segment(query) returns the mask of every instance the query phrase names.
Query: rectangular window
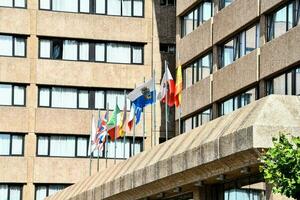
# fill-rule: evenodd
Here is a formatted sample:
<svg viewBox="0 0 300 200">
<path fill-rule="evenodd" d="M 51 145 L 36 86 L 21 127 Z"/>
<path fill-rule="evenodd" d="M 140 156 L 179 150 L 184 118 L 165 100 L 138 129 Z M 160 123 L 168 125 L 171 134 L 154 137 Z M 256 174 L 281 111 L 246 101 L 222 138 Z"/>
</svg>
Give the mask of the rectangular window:
<svg viewBox="0 0 300 200">
<path fill-rule="evenodd" d="M 46 58 L 64 60 L 71 60 L 75 61 L 79 60 L 86 61 L 106 62 L 113 63 L 138 64 L 143 64 L 144 45 L 118 43 L 104 42 L 98 42 L 94 43 L 93 41 L 68 40 L 58 39 L 40 39 L 40 43 L 39 54 L 40 58 Z"/>
<path fill-rule="evenodd" d="M 267 93 L 268 95 L 272 94 L 289 95 L 299 95 L 300 93 L 300 68 L 295 68 L 291 70 L 290 70 L 283 74 L 279 76 L 273 78 L 268 81 L 267 82 Z"/>
<path fill-rule="evenodd" d="M 196 114 L 191 117 L 188 118 L 182 121 L 182 129 L 181 133 L 183 133 L 191 131 L 191 130 L 196 128 L 210 121 L 211 121 L 211 109 L 209 109 L 202 112 Z"/>
<path fill-rule="evenodd" d="M 132 16 L 132 0 L 122 0 L 122 16 Z"/>
<path fill-rule="evenodd" d="M 22 200 L 22 190 L 23 186 L 22 185 L 8 184 L 0 183 L 0 194 L 1 200 Z"/>
<path fill-rule="evenodd" d="M 25 106 L 25 86 L 18 85 L 4 84 L 0 84 L 0 105 L 11 106 Z"/>
<path fill-rule="evenodd" d="M 91 12 L 90 11 L 89 8 L 90 10 L 90 0 L 80 0 L 80 12 L 87 13 Z"/>
<path fill-rule="evenodd" d="M 257 92 L 256 88 L 254 88 L 247 91 L 225 101 L 220 104 L 219 110 L 220 116 L 222 116 L 230 113 L 253 102 L 257 99 Z"/>
<path fill-rule="evenodd" d="M 27 7 L 26 6 L 26 0 L 1 0 L 0 2 L 0 6 L 7 7 L 23 8 Z"/>
<path fill-rule="evenodd" d="M 54 194 L 55 193 L 59 191 L 64 189 L 70 185 L 51 184 L 47 184 L 49 185 L 35 185 L 35 200 L 43 200 L 47 197 Z"/>
<path fill-rule="evenodd" d="M 193 8 L 188 14 L 183 16 L 182 19 L 182 37 L 190 33 L 194 30 L 200 25 L 209 20 L 213 15 L 212 8 L 213 8 L 213 4 L 211 0 L 206 0 L 204 1 Z"/>
<path fill-rule="evenodd" d="M 78 107 L 81 108 L 89 108 L 89 92 L 86 90 L 79 90 L 79 94 L 78 94 L 79 96 L 78 101 L 79 99 L 79 103 Z"/>
<path fill-rule="evenodd" d="M 6 35 L 0 35 L 0 55 L 3 56 L 8 56 L 21 57 L 25 57 L 26 41 L 27 40 L 23 37 Z"/>
<path fill-rule="evenodd" d="M 98 109 L 105 109 L 105 92 L 103 91 L 96 91 L 95 94 L 95 108 Z"/>
<path fill-rule="evenodd" d="M 183 71 L 183 75 L 184 87 L 187 88 L 191 86 L 201 80 L 207 77 L 211 74 L 212 70 L 212 55 L 213 54 L 209 53 L 198 59 L 192 64 L 187 67 L 184 67 Z"/>
<path fill-rule="evenodd" d="M 77 108 L 77 91 L 76 89 L 68 88 L 63 88 L 53 87 L 52 90 L 52 96 L 51 103 L 52 107 L 63 108 Z"/>
<path fill-rule="evenodd" d="M 57 11 L 76 12 L 78 12 L 78 0 L 52 0 L 52 10 Z"/>
<path fill-rule="evenodd" d="M 299 8 L 299 0 L 293 0 L 276 11 L 270 14 L 267 19 L 268 19 L 268 26 L 267 37 L 268 41 L 269 41 L 282 35 L 292 28 L 296 26 L 298 24 L 299 16 L 299 10 L 297 9 L 297 5 Z"/>
<path fill-rule="evenodd" d="M 24 139 L 24 135 L 17 134 L 1 133 L 0 134 L 0 156 L 21 156 L 23 155 Z"/>
<path fill-rule="evenodd" d="M 52 0 L 40 0 L 40 5 L 39 3 L 40 9 L 50 10 L 50 1 Z"/>
<path fill-rule="evenodd" d="M 226 43 L 222 45 L 221 46 L 221 68 L 231 64 L 236 60 L 249 53 L 259 47 L 259 36 L 260 38 L 259 31 L 259 24 L 257 24 L 245 30 L 240 33 L 234 37 Z"/>
</svg>

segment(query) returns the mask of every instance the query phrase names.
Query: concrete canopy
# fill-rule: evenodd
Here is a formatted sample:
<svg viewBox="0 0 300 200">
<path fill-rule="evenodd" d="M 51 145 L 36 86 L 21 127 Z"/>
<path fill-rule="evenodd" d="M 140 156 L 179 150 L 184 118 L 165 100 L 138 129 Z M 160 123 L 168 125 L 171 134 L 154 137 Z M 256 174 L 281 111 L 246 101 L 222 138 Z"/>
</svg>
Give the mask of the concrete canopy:
<svg viewBox="0 0 300 200">
<path fill-rule="evenodd" d="M 236 169 L 253 164 L 258 163 L 259 150 L 267 148 L 272 145 L 272 137 L 278 135 L 279 132 L 285 132 L 295 135 L 300 135 L 300 97 L 271 95 L 248 105 L 234 112 L 222 117 L 216 119 L 188 133 L 183 134 L 164 143 L 154 147 L 110 168 L 100 172 L 79 182 L 52 196 L 47 198 L 48 200 L 57 199 L 87 199 L 91 200 L 102 199 L 136 199 L 143 198 L 183 185 L 206 179 Z"/>
</svg>

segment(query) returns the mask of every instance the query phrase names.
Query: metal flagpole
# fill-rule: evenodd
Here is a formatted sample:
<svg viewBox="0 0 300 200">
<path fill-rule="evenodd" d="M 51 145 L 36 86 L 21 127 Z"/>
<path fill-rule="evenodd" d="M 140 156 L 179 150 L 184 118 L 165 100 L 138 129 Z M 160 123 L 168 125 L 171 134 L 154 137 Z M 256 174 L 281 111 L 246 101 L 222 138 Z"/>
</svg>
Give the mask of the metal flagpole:
<svg viewBox="0 0 300 200">
<path fill-rule="evenodd" d="M 156 135 L 156 104 L 157 103 L 153 104 L 153 125 L 154 141 L 154 146 L 156 146 L 156 138 L 157 140 Z M 155 76 L 155 68 L 153 71 L 153 80 L 154 78 L 153 82 L 154 86 L 153 86 L 156 91 L 156 84 L 155 79 L 156 81 Z M 155 97 L 156 99 L 156 96 Z"/>
<path fill-rule="evenodd" d="M 126 147 L 125 142 L 126 144 L 126 129 L 124 130 L 125 132 L 123 138 L 123 154 L 124 160 L 126 155 L 125 153 Z M 125 112 L 125 109 L 127 109 L 127 103 L 126 98 L 127 100 L 126 90 L 124 90 L 124 106 L 123 115 L 124 115 L 128 114 Z M 125 127 L 125 124 L 122 124 L 122 127 Z M 125 117 L 127 117 L 126 115 Z M 124 119 L 124 116 L 123 117 Z"/>
<path fill-rule="evenodd" d="M 134 156 L 135 154 L 135 139 L 136 125 L 136 117 L 134 114 L 133 123 L 133 151 L 132 155 Z M 136 85 L 135 83 L 135 87 L 136 89 Z"/>
<path fill-rule="evenodd" d="M 89 176 L 91 176 L 92 161 L 92 127 L 93 121 L 92 123 L 93 117 L 93 113 L 92 115 L 91 125 L 90 134 L 90 142 L 89 140 L 90 144 L 90 159 L 89 172 Z"/>
<path fill-rule="evenodd" d="M 97 147 L 98 150 L 97 163 L 97 172 L 99 172 L 99 159 L 100 155 L 99 150 L 99 140 L 97 145 L 98 149 Z M 99 118 L 101 118 L 100 112 L 100 108 L 98 111 L 98 121 L 99 123 L 99 120 L 102 120 L 100 119 Z M 98 124 L 97 123 L 97 128 L 99 128 Z M 100 130 L 98 130 L 99 132 L 100 135 Z M 98 136 L 99 138 L 99 135 Z"/>
<path fill-rule="evenodd" d="M 106 126 L 106 134 L 105 139 L 106 137 L 105 142 L 105 153 L 106 165 L 106 169 L 108 166 L 108 158 L 107 160 L 108 156 L 108 131 Z M 106 104 L 107 117 L 107 121 L 106 123 L 108 122 L 109 118 L 109 103 Z"/>
<path fill-rule="evenodd" d="M 179 132 L 178 130 L 180 136 L 181 133 L 181 112 L 182 114 L 181 107 L 181 103 L 180 101 L 179 108 Z M 178 63 L 179 65 L 177 66 L 180 66 L 180 54 L 178 51 Z M 177 69 L 176 71 L 176 76 L 177 74 Z M 178 80 L 175 81 L 177 82 Z M 175 77 L 177 78 L 177 76 Z M 177 85 L 176 86 L 177 88 Z"/>
<path fill-rule="evenodd" d="M 116 123 L 115 121 L 116 125 L 115 123 L 114 139 L 114 150 L 115 148 L 114 155 L 114 164 L 116 164 L 116 150 L 117 148 L 116 143 L 117 129 L 117 120 L 118 122 L 117 117 L 116 115 Z M 115 106 L 116 104 L 115 108 L 117 106 L 118 102 L 118 98 L 116 95 L 116 103 Z"/>
<path fill-rule="evenodd" d="M 143 140 L 142 151 L 144 151 L 145 147 L 145 106 L 143 109 Z M 145 76 L 144 78 L 144 84 L 145 82 Z"/>
<path fill-rule="evenodd" d="M 165 124 L 166 128 L 165 126 L 166 130 L 166 142 L 168 139 L 168 77 L 167 66 L 167 62 L 165 59 L 165 75 L 166 75 L 165 79 L 166 83 L 163 84 L 166 84 L 166 89 L 165 104 Z"/>
</svg>

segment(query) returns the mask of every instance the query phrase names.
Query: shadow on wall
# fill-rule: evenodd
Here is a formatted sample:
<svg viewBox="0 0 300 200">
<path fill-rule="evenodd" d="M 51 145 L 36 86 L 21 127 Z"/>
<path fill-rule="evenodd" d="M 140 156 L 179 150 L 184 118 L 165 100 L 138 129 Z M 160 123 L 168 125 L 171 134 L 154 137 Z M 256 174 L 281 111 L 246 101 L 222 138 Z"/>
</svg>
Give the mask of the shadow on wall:
<svg viewBox="0 0 300 200">
<path fill-rule="evenodd" d="M 175 79 L 176 61 L 176 55 L 175 51 L 170 51 L 170 49 L 166 48 L 162 51 L 161 45 L 168 46 L 173 46 L 175 49 L 176 39 L 176 5 L 168 5 L 168 3 L 174 1 L 164 0 L 154 0 L 154 4 L 155 8 L 154 10 L 154 14 L 157 20 L 156 21 L 157 30 L 158 38 L 158 44 L 157 44 L 160 48 L 160 58 L 161 66 L 160 64 L 161 69 L 158 71 L 162 71 L 160 79 L 159 77 L 160 83 L 164 72 L 164 67 L 165 59 L 169 64 L 169 68 L 171 72 L 174 79 Z M 175 107 L 168 109 L 168 137 L 169 139 L 175 136 Z M 165 131 L 165 104 L 161 103 L 161 117 L 158 129 L 159 133 L 159 141 L 160 143 L 165 141 L 166 132 Z"/>
</svg>

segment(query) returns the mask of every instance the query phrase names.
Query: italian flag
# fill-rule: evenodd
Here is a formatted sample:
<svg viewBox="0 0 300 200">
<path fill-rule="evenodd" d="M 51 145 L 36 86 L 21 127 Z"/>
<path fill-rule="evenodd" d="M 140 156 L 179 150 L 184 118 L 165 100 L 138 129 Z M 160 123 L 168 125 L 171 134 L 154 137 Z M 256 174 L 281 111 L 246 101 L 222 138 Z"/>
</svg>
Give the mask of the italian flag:
<svg viewBox="0 0 300 200">
<path fill-rule="evenodd" d="M 107 124 L 108 134 L 110 135 L 111 141 L 113 141 L 117 138 L 119 137 L 119 126 L 121 122 L 122 118 L 121 112 L 117 104 L 116 106 L 111 117 L 110 118 Z"/>
</svg>

